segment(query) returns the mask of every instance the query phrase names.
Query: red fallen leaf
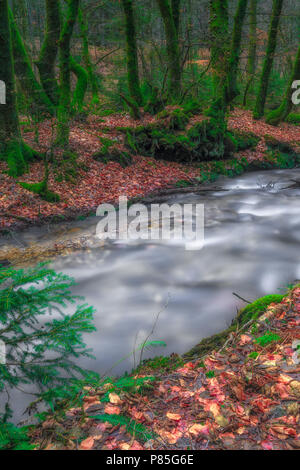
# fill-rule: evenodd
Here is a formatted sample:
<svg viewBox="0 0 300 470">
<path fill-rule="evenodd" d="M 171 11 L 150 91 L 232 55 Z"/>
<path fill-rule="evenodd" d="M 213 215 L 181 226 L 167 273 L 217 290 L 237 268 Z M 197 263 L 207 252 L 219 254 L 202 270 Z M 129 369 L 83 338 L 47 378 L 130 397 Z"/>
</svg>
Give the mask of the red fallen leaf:
<svg viewBox="0 0 300 470">
<path fill-rule="evenodd" d="M 246 393 L 245 395 L 244 390 L 242 386 L 243 385 L 236 385 L 231 387 L 235 394 L 238 399 L 238 400 L 243 401 L 246 399 Z"/>
<path fill-rule="evenodd" d="M 224 369 L 224 365 L 219 362 L 218 360 L 211 357 L 209 357 L 204 360 L 204 362 L 205 366 L 210 369 Z"/>
<path fill-rule="evenodd" d="M 130 411 L 131 416 L 136 420 L 140 420 L 144 419 L 144 415 L 143 412 L 138 411 L 136 407 L 134 406 Z"/>
<path fill-rule="evenodd" d="M 110 415 L 115 414 L 119 415 L 120 414 L 120 410 L 118 406 L 114 406 L 114 405 L 107 404 L 104 409 L 105 413 Z"/>
<path fill-rule="evenodd" d="M 252 405 L 256 406 L 258 409 L 264 413 L 268 411 L 270 409 L 271 405 L 275 404 L 274 400 L 261 396 L 259 396 L 252 401 Z"/>
<path fill-rule="evenodd" d="M 97 431 L 105 432 L 104 431 L 106 430 L 107 426 L 105 423 L 98 423 L 95 428 L 97 429 Z"/>
<path fill-rule="evenodd" d="M 85 397 L 84 400 L 84 406 L 83 404 L 84 411 L 93 405 L 98 404 L 100 404 L 100 401 L 98 397 Z"/>
<path fill-rule="evenodd" d="M 215 417 L 221 414 L 220 411 L 220 405 L 216 402 L 209 402 L 205 405 L 204 409 L 206 412 L 210 412 Z"/>
<path fill-rule="evenodd" d="M 180 421 L 181 419 L 181 415 L 169 412 L 167 412 L 166 415 L 168 419 L 176 421 Z"/>
<path fill-rule="evenodd" d="M 243 346 L 244 345 L 249 343 L 253 341 L 251 337 L 248 335 L 242 334 L 240 338 L 239 345 Z"/>
<path fill-rule="evenodd" d="M 197 436 L 200 434 L 207 435 L 209 435 L 209 429 L 210 431 L 209 424 L 203 424 L 205 425 L 199 424 L 194 424 L 188 429 L 188 433 L 192 435 Z"/>
<path fill-rule="evenodd" d="M 182 436 L 182 432 L 175 428 L 170 432 L 163 429 L 158 430 L 157 433 L 165 440 L 171 445 L 176 444 L 176 443 Z"/>
<path fill-rule="evenodd" d="M 284 426 L 278 425 L 273 425 L 271 429 L 270 427 L 270 432 L 273 434 L 280 434 L 282 438 L 286 439 L 290 436 L 293 437 L 297 437 L 297 433 L 295 429 Z"/>
<path fill-rule="evenodd" d="M 114 450 L 118 448 L 118 440 L 117 442 L 116 438 L 108 438 L 105 442 L 105 446 L 107 449 L 108 450 Z"/>
<path fill-rule="evenodd" d="M 282 383 L 289 384 L 293 379 L 289 376 L 285 374 L 280 374 L 277 379 L 277 382 Z"/>
<path fill-rule="evenodd" d="M 110 403 L 117 405 L 121 405 L 123 402 L 120 398 L 116 393 L 110 393 L 109 395 L 109 399 Z"/>
<path fill-rule="evenodd" d="M 235 439 L 236 437 L 233 433 L 229 432 L 225 432 L 227 433 L 223 433 L 219 434 L 219 437 L 222 439 L 230 438 L 231 439 Z"/>
<path fill-rule="evenodd" d="M 83 440 L 80 444 L 79 449 L 82 450 L 91 450 L 93 448 L 95 440 L 94 437 L 88 437 L 87 439 Z"/>
<path fill-rule="evenodd" d="M 281 397 L 279 398 L 285 399 L 290 397 L 289 388 L 290 387 L 282 383 L 277 383 L 272 387 L 272 391 L 273 391 Z"/>
<path fill-rule="evenodd" d="M 272 442 L 268 441 L 269 440 L 265 440 L 261 442 L 261 445 L 264 450 L 273 450 L 273 446 Z"/>
<path fill-rule="evenodd" d="M 132 444 L 128 443 L 124 443 L 126 442 L 120 444 L 120 449 L 124 451 L 131 450 L 144 450 L 144 446 L 143 448 L 135 439 Z"/>
</svg>

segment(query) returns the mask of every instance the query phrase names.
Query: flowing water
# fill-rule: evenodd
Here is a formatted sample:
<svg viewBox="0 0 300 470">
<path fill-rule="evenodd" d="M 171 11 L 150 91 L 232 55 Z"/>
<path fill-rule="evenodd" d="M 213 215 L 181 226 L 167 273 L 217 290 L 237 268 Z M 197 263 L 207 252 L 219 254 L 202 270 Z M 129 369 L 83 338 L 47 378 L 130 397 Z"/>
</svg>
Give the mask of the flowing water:
<svg viewBox="0 0 300 470">
<path fill-rule="evenodd" d="M 87 249 L 53 260 L 53 268 L 73 276 L 78 284 L 73 292 L 84 296 L 87 302 L 96 308 L 95 322 L 98 332 L 85 336 L 96 357 L 96 361 L 82 359 L 79 364 L 103 373 L 145 339 L 151 331 L 159 313 L 152 339 L 166 341 L 167 349 L 153 351 L 144 356 L 186 352 L 203 338 L 222 330 L 230 324 L 238 309 L 245 304 L 233 296 L 233 292 L 250 301 L 264 295 L 284 292 L 287 285 L 300 278 L 300 170 L 279 170 L 248 174 L 234 179 L 220 179 L 217 183 L 219 190 L 200 193 L 180 193 L 162 198 L 165 203 L 203 203 L 205 207 L 205 247 L 198 251 L 186 251 L 183 244 L 155 243 L 139 241 L 134 243 L 98 243 L 94 240 L 97 218 L 89 218 L 83 221 L 70 223 L 62 232 L 61 228 L 33 229 L 15 236 L 22 245 L 65 239 L 75 232 L 76 237 L 85 237 Z M 132 358 L 120 364 L 114 369 L 113 374 L 118 374 L 131 369 L 134 363 Z"/>
</svg>

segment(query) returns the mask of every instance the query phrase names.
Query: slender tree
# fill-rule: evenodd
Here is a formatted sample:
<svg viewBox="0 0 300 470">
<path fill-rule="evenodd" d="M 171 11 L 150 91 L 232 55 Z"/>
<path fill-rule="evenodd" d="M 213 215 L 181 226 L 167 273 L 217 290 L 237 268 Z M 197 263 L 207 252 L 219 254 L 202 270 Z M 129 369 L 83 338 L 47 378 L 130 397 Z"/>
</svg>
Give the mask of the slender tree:
<svg viewBox="0 0 300 470">
<path fill-rule="evenodd" d="M 247 97 L 252 87 L 255 75 L 256 69 L 256 63 L 257 41 L 257 14 L 258 0 L 250 0 L 250 27 L 249 42 L 249 46 L 247 66 L 247 81 L 245 89 L 243 101 L 243 105 L 245 106 L 247 102 Z"/>
<path fill-rule="evenodd" d="M 67 148 L 69 144 L 69 132 L 70 134 L 69 120 L 71 108 L 71 85 L 70 81 L 71 69 L 71 40 L 78 13 L 80 0 L 68 0 L 68 7 L 65 20 L 62 29 L 59 44 L 60 83 L 60 92 L 58 112 L 57 144 Z"/>
<path fill-rule="evenodd" d="M 163 20 L 166 38 L 167 52 L 168 59 L 169 83 L 169 93 L 170 97 L 175 99 L 179 97 L 181 92 L 181 74 L 180 51 L 178 37 L 178 30 L 176 26 L 176 21 L 179 25 L 179 19 L 180 18 L 176 19 L 176 15 L 179 14 L 179 8 L 177 11 L 175 10 L 175 20 L 173 15 L 174 11 L 171 6 L 168 0 L 157 0 L 160 12 Z M 177 4 L 177 2 L 173 2 L 173 4 Z"/>
<path fill-rule="evenodd" d="M 40 75 L 40 79 L 46 93 L 53 104 L 58 105 L 59 96 L 57 80 L 56 79 L 55 68 L 58 51 L 58 46 L 61 29 L 61 23 L 60 0 L 46 0 L 46 11 L 45 30 L 45 34 L 39 57 L 36 63 Z"/>
<path fill-rule="evenodd" d="M 180 14 L 181 0 L 171 0 L 171 4 L 172 12 L 173 17 L 177 34 L 179 37 L 180 21 Z"/>
<path fill-rule="evenodd" d="M 221 126 L 225 125 L 225 118 L 227 106 L 227 79 L 229 52 L 230 48 L 229 41 L 229 28 L 228 24 L 229 20 L 228 13 L 228 0 L 210 0 L 210 29 L 211 51 L 211 66 L 213 74 L 213 103 L 210 110 L 210 114 L 219 124 Z"/>
<path fill-rule="evenodd" d="M 81 35 L 82 43 L 82 52 L 84 64 L 88 76 L 88 80 L 91 88 L 93 101 L 98 103 L 99 86 L 97 78 L 91 59 L 89 50 L 88 31 L 88 25 L 86 15 L 84 11 L 80 7 L 79 12 L 79 16 L 78 14 Z"/>
<path fill-rule="evenodd" d="M 6 89 L 6 104 L 0 105 L 1 109 L 0 118 L 0 158 L 6 160 L 8 164 L 10 175 L 17 176 L 24 172 L 27 166 L 25 162 L 34 156 L 33 152 L 22 142 L 18 117 L 16 96 L 13 59 L 12 43 L 9 14 L 8 0 L 0 0 L 0 9 L 1 13 L 0 18 L 0 79 L 5 83 Z"/>
<path fill-rule="evenodd" d="M 261 76 L 260 79 L 259 89 L 257 97 L 253 116 L 256 119 L 260 119 L 264 115 L 264 111 L 267 95 L 270 77 L 272 69 L 277 43 L 277 38 L 279 26 L 280 18 L 282 10 L 284 0 L 273 0 L 272 14 L 271 18 L 271 22 L 269 31 L 267 48 Z"/>
<path fill-rule="evenodd" d="M 228 67 L 228 79 L 227 96 L 227 100 L 229 103 L 235 99 L 239 95 L 239 91 L 237 82 L 238 68 L 240 59 L 241 49 L 242 34 L 245 17 L 247 8 L 248 0 L 239 0 L 234 20 L 234 24 L 232 36 L 232 40 L 231 49 Z"/>
<path fill-rule="evenodd" d="M 294 105 L 292 101 L 292 95 L 294 91 L 292 86 L 294 81 L 300 78 L 300 45 L 298 51 L 293 68 L 282 103 L 281 103 L 280 107 L 273 111 L 268 115 L 266 119 L 267 123 L 274 125 L 278 125 L 282 121 L 286 119 L 292 110 Z"/>
<path fill-rule="evenodd" d="M 124 12 L 125 18 L 126 44 L 127 63 L 128 79 L 128 85 L 131 99 L 137 104 L 140 105 L 142 104 L 142 96 L 140 87 L 139 74 L 137 47 L 136 27 L 135 20 L 133 4 L 133 0 L 122 0 L 122 4 Z"/>
<path fill-rule="evenodd" d="M 31 61 L 12 13 L 11 9 L 9 9 L 9 17 L 12 36 L 12 41 L 14 61 L 14 68 L 21 90 L 28 100 L 29 106 L 32 112 L 39 115 L 45 112 L 53 114 L 54 110 L 52 103 L 46 94 L 43 88 L 36 78 L 35 74 L 32 68 Z"/>
</svg>

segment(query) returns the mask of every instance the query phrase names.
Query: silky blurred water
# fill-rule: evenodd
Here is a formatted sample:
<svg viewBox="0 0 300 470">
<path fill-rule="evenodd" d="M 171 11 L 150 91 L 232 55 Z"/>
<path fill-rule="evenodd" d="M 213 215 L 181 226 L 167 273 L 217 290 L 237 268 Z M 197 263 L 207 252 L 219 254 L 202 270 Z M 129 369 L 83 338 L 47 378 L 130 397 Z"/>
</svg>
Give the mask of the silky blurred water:
<svg viewBox="0 0 300 470">
<path fill-rule="evenodd" d="M 299 248 L 300 238 L 300 184 L 285 190 L 296 181 L 300 180 L 300 170 L 281 170 L 248 174 L 234 179 L 221 179 L 215 184 L 223 190 L 201 194 L 189 193 L 173 195 L 163 201 L 170 203 L 201 203 L 205 205 L 205 247 L 199 251 L 186 251 L 183 244 L 141 242 L 129 243 L 107 243 L 101 246 L 91 243 L 89 250 L 56 259 L 51 263 L 54 268 L 70 275 L 77 281 L 74 293 L 84 296 L 87 302 L 96 308 L 95 321 L 97 332 L 86 336 L 86 342 L 94 349 L 95 361 L 83 359 L 78 362 L 82 365 L 103 373 L 145 339 L 151 330 L 159 312 L 159 316 L 152 339 L 166 341 L 167 348 L 150 352 L 145 356 L 186 352 L 203 338 L 222 330 L 230 324 L 238 309 L 244 304 L 233 295 L 233 291 L 250 301 L 264 295 L 284 292 L 288 284 L 300 278 Z M 97 219 L 91 218 L 76 224 L 80 234 L 95 234 Z M 54 232 L 45 233 L 35 230 L 22 235 L 22 243 L 35 238 L 37 242 L 46 237 L 55 237 Z M 132 358 L 115 367 L 112 373 L 118 374 L 130 369 L 134 366 Z M 74 230 L 75 222 L 69 230 Z"/>
</svg>

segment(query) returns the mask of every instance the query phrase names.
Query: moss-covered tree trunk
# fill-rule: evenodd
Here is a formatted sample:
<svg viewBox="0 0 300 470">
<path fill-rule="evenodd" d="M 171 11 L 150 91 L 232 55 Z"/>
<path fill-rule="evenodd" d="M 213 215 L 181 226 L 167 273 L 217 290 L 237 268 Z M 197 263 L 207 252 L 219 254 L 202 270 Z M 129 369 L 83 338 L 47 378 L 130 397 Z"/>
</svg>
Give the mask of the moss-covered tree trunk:
<svg viewBox="0 0 300 470">
<path fill-rule="evenodd" d="M 264 61 L 262 73 L 260 79 L 259 89 L 257 97 L 253 116 L 256 119 L 260 119 L 264 115 L 264 111 L 267 95 L 270 77 L 272 69 L 277 43 L 277 37 L 280 19 L 281 14 L 284 0 L 273 0 L 272 14 L 270 27 L 269 31 L 267 48 L 266 52 L 266 56 Z"/>
<path fill-rule="evenodd" d="M 221 129 L 226 127 L 226 119 L 225 121 L 227 106 L 227 80 L 229 53 L 230 48 L 229 43 L 229 29 L 228 24 L 229 20 L 228 13 L 228 4 L 227 0 L 210 0 L 210 30 L 211 52 L 211 65 L 213 76 L 213 102 L 209 114 L 215 121 L 217 126 Z"/>
<path fill-rule="evenodd" d="M 239 91 L 237 83 L 238 69 L 239 64 L 240 60 L 241 48 L 242 34 L 245 17 L 247 8 L 248 0 L 239 0 L 234 20 L 234 24 L 232 36 L 232 41 L 229 61 L 228 68 L 228 77 L 227 98 L 228 104 L 232 101 L 239 95 Z"/>
<path fill-rule="evenodd" d="M 128 84 L 130 96 L 133 101 L 138 105 L 142 105 L 142 96 L 140 88 L 139 73 L 136 30 L 134 11 L 133 4 L 133 0 L 122 0 L 122 4 L 124 12 L 125 18 L 126 42 L 127 62 Z"/>
<path fill-rule="evenodd" d="M 247 65 L 247 81 L 245 89 L 243 101 L 243 105 L 246 106 L 248 93 L 252 90 L 252 87 L 255 75 L 256 69 L 256 63 L 257 41 L 257 14 L 258 0 L 250 0 L 250 24 L 249 41 L 249 45 Z"/>
<path fill-rule="evenodd" d="M 58 112 L 57 143 L 59 145 L 67 148 L 69 144 L 69 137 L 70 131 L 69 122 L 71 107 L 71 55 L 70 51 L 71 47 L 71 40 L 75 23 L 76 23 L 79 7 L 80 0 L 68 0 L 67 16 L 62 29 L 59 44 L 60 83 L 60 92 Z"/>
<path fill-rule="evenodd" d="M 11 28 L 14 63 L 14 69 L 21 89 L 29 103 L 29 106 L 32 112 L 39 115 L 45 112 L 52 114 L 54 113 L 54 108 L 41 85 L 37 80 L 32 67 L 31 62 L 21 36 L 15 21 L 11 10 L 9 8 L 9 17 Z"/>
<path fill-rule="evenodd" d="M 82 43 L 82 52 L 84 64 L 86 71 L 88 75 L 88 81 L 91 88 L 92 94 L 92 98 L 94 102 L 98 102 L 99 87 L 97 78 L 91 59 L 89 50 L 88 33 L 88 25 L 86 16 L 82 9 L 79 9 L 79 17 L 78 15 L 80 28 Z"/>
<path fill-rule="evenodd" d="M 84 98 L 87 90 L 89 76 L 87 71 L 72 57 L 70 59 L 70 69 L 72 73 L 76 76 L 77 80 L 76 87 L 73 94 L 73 98 L 71 104 L 72 112 L 76 113 L 80 113 L 82 110 L 84 102 Z"/>
<path fill-rule="evenodd" d="M 177 36 L 179 36 L 180 22 L 180 14 L 181 0 L 171 0 L 172 15 L 173 15 L 174 22 L 177 33 Z"/>
<path fill-rule="evenodd" d="M 58 90 L 58 86 L 55 73 L 55 68 L 58 51 L 58 45 L 61 29 L 61 23 L 60 0 L 46 0 L 46 10 L 45 33 L 44 40 L 41 49 L 38 61 L 36 62 L 39 72 L 41 82 L 47 95 L 54 105 L 58 106 L 59 95 Z"/>
<path fill-rule="evenodd" d="M 166 38 L 167 52 L 168 59 L 169 79 L 169 84 L 168 89 L 170 98 L 176 100 L 180 96 L 181 90 L 181 74 L 180 51 L 178 37 L 178 30 L 176 26 L 171 5 L 170 6 L 169 0 L 157 0 L 161 15 L 163 20 Z"/>
<path fill-rule="evenodd" d="M 298 80 L 300 77 L 300 45 L 298 51 L 295 61 L 292 72 L 281 106 L 269 114 L 266 119 L 267 123 L 274 125 L 278 125 L 278 124 L 286 119 L 292 110 L 294 105 L 292 101 L 292 95 L 294 91 L 292 86 L 294 81 Z"/>
<path fill-rule="evenodd" d="M 32 157 L 30 149 L 22 143 L 17 108 L 16 91 L 15 87 L 13 59 L 12 40 L 9 15 L 8 0 L 0 0 L 0 80 L 5 83 L 6 95 L 6 104 L 0 104 L 0 159 L 4 160 L 8 163 L 9 171 L 12 176 L 17 176 L 23 173 L 26 168 L 26 160 Z"/>
</svg>

